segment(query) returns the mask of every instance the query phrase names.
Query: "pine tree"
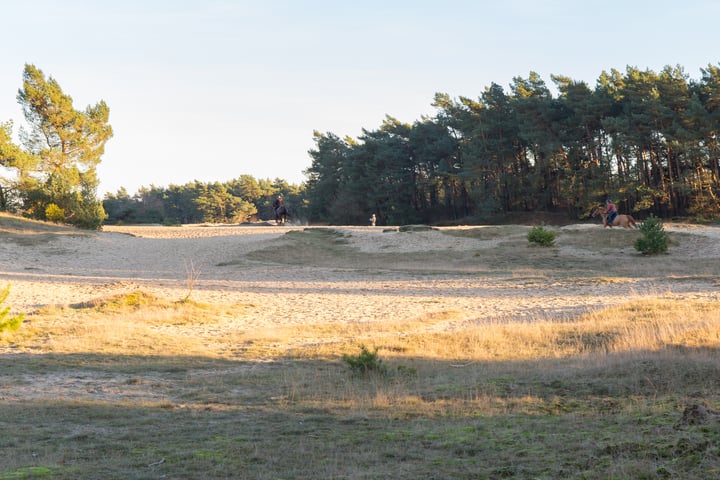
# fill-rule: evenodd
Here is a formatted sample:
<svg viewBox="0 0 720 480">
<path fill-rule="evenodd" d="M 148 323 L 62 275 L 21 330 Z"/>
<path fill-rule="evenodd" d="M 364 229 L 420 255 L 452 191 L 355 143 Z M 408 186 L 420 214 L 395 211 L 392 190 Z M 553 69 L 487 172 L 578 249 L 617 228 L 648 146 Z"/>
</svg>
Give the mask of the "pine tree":
<svg viewBox="0 0 720 480">
<path fill-rule="evenodd" d="M 106 216 L 101 203 L 96 196 L 99 181 L 96 174 L 96 168 L 104 151 L 104 145 L 113 136 L 112 127 L 108 124 L 109 109 L 103 100 L 81 112 L 74 109 L 71 97 L 63 92 L 56 80 L 51 77 L 46 78 L 42 71 L 33 65 L 25 65 L 23 77 L 23 86 L 17 97 L 31 131 L 21 131 L 21 138 L 27 152 L 38 160 L 25 188 L 25 210 L 37 218 L 43 219 L 48 204 L 55 204 L 66 212 L 68 222 L 84 228 L 99 228 Z"/>
<path fill-rule="evenodd" d="M 668 248 L 668 239 L 662 223 L 660 219 L 651 215 L 649 218 L 640 224 L 639 229 L 642 232 L 643 236 L 637 239 L 634 244 L 635 248 L 642 253 L 647 254 L 652 254 L 665 253 Z"/>
</svg>

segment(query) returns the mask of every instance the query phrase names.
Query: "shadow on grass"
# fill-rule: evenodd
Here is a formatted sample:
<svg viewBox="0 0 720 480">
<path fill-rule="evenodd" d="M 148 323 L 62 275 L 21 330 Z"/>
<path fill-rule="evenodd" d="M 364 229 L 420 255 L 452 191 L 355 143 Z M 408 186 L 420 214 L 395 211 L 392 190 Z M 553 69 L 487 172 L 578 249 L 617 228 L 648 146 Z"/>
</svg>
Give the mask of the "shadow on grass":
<svg viewBox="0 0 720 480">
<path fill-rule="evenodd" d="M 283 357 L 261 362 L 188 357 L 150 357 L 87 355 L 7 355 L 0 358 L 0 424 L 4 433 L 0 438 L 0 478 L 256 478 L 712 478 L 720 469 L 720 414 L 714 409 L 720 402 L 716 386 L 720 383 L 719 351 L 684 348 L 669 352 L 637 352 L 630 355 L 603 355 L 593 362 L 581 359 L 539 360 L 528 362 L 476 362 L 462 366 L 450 362 L 413 358 L 387 358 L 388 374 L 354 377 L 340 360 L 316 361 Z M 690 417 L 685 414 L 690 406 L 706 413 Z"/>
</svg>

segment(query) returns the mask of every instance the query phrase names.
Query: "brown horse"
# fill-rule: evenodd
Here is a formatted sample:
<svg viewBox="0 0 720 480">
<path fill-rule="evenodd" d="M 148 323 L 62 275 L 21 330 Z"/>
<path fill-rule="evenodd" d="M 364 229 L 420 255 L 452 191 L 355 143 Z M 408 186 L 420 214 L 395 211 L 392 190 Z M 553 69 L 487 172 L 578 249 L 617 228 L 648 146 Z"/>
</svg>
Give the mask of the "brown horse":
<svg viewBox="0 0 720 480">
<path fill-rule="evenodd" d="M 592 214 L 593 218 L 598 216 L 598 215 L 602 217 L 603 226 L 606 227 L 620 226 L 624 228 L 637 228 L 636 222 L 632 216 L 623 214 L 618 214 L 610 224 L 608 221 L 608 217 L 607 210 L 604 206 L 600 206 L 595 209 Z"/>
</svg>

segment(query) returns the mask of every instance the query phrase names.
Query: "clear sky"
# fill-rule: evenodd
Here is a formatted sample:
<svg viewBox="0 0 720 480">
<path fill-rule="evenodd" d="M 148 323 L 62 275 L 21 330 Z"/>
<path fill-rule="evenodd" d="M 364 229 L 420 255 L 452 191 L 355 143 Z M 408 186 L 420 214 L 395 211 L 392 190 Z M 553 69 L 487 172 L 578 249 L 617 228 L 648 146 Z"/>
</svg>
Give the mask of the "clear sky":
<svg viewBox="0 0 720 480">
<path fill-rule="evenodd" d="M 601 72 L 630 66 L 658 71 L 667 65 L 681 65 L 692 80 L 701 78 L 700 68 L 720 64 L 720 42 L 717 34 L 720 0 L 651 1 L 505 0 L 295 0 L 2 0 L 0 38 L 0 121 L 14 120 L 15 132 L 24 119 L 16 99 L 25 63 L 32 63 L 57 81 L 79 110 L 102 99 L 108 104 L 114 135 L 98 168 L 101 196 L 125 186 L 130 195 L 142 186 L 226 181 L 247 173 L 259 179 L 282 178 L 294 184 L 304 181 L 315 130 L 354 137 L 379 127 L 387 114 L 409 124 L 436 111 L 431 105 L 436 91 L 475 99 L 493 82 L 507 88 L 515 76 L 525 77 L 534 70 L 552 87 L 551 73 L 594 84 Z"/>
</svg>

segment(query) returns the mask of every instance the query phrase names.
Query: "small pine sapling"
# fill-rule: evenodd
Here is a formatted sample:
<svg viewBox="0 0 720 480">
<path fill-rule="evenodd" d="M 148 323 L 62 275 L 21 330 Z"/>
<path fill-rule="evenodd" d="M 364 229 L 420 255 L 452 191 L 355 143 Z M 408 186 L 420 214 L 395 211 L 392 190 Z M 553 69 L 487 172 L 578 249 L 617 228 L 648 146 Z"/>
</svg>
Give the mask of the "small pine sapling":
<svg viewBox="0 0 720 480">
<path fill-rule="evenodd" d="M 530 231 L 527 236 L 529 242 L 537 244 L 543 246 L 548 247 L 553 245 L 556 235 L 554 232 L 547 230 L 541 226 L 534 226 Z"/>
<path fill-rule="evenodd" d="M 0 332 L 17 330 L 21 325 L 24 319 L 24 312 L 14 316 L 9 316 L 11 307 L 7 306 L 0 309 Z M 5 288 L 0 290 L 0 306 L 4 303 L 10 292 L 10 285 L 8 284 Z"/>
<path fill-rule="evenodd" d="M 643 235 L 634 242 L 634 248 L 644 254 L 657 254 L 667 252 L 668 246 L 668 237 L 661 220 L 652 215 L 639 225 L 639 229 Z"/>
</svg>

